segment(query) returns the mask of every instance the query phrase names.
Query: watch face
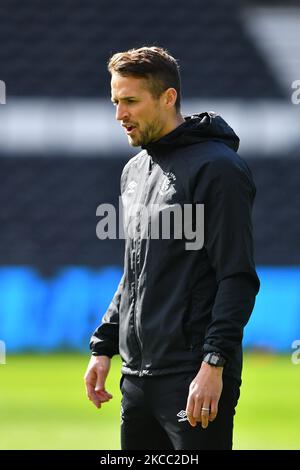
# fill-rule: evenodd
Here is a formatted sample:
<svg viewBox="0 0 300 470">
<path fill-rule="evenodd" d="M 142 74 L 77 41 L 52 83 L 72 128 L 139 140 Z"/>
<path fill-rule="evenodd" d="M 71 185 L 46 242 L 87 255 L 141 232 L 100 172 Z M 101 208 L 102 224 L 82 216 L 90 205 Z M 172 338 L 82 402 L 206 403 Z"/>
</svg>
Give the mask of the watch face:
<svg viewBox="0 0 300 470">
<path fill-rule="evenodd" d="M 216 365 L 218 362 L 219 357 L 217 355 L 213 354 L 212 353 L 210 360 L 212 364 Z"/>
<path fill-rule="evenodd" d="M 208 353 L 204 359 L 204 361 L 213 366 L 217 366 L 223 367 L 225 363 L 225 361 L 223 357 L 217 353 Z"/>
</svg>

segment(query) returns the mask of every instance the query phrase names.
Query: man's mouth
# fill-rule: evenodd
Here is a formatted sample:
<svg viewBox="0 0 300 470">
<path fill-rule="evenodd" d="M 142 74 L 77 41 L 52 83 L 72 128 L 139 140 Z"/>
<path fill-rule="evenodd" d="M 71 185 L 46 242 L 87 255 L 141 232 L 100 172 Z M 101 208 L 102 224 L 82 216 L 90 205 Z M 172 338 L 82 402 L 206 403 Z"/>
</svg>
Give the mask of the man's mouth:
<svg viewBox="0 0 300 470">
<path fill-rule="evenodd" d="M 127 135 L 131 135 L 134 131 L 136 128 L 136 126 L 128 125 L 123 125 L 123 126 L 125 129 Z"/>
</svg>

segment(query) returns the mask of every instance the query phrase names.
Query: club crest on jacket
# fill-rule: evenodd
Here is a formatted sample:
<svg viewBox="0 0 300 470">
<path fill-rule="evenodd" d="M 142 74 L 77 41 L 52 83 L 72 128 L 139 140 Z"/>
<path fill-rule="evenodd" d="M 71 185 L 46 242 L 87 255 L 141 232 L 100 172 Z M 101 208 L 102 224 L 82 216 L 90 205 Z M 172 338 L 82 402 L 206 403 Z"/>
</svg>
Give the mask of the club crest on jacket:
<svg viewBox="0 0 300 470">
<path fill-rule="evenodd" d="M 160 194 L 163 195 L 167 193 L 171 186 L 176 180 L 176 176 L 171 172 L 167 172 L 169 173 L 165 173 L 163 179 L 162 178 L 162 183 L 160 189 Z"/>
</svg>

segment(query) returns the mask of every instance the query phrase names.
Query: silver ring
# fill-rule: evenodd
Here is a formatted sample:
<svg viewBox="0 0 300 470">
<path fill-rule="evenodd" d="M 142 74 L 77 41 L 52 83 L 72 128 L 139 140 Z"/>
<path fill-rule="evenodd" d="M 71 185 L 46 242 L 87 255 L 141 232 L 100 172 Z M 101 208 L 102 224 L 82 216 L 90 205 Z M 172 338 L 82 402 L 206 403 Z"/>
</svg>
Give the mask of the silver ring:
<svg viewBox="0 0 300 470">
<path fill-rule="evenodd" d="M 210 408 L 202 407 L 202 409 L 200 410 L 205 411 L 210 411 Z"/>
</svg>

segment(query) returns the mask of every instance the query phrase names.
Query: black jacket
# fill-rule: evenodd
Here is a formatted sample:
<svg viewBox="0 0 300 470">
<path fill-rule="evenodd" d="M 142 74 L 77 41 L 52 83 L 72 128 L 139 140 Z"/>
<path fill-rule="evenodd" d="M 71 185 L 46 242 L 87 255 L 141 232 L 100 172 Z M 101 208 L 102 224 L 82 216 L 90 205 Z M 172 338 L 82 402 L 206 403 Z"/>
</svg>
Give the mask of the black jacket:
<svg viewBox="0 0 300 470">
<path fill-rule="evenodd" d="M 90 346 L 94 355 L 112 355 L 120 353 L 123 363 L 122 372 L 126 374 L 143 375 L 157 375 L 188 371 L 198 371 L 205 352 L 219 352 L 228 360 L 223 373 L 240 380 L 242 364 L 242 343 L 243 329 L 251 314 L 259 287 L 259 282 L 255 269 L 253 257 L 251 211 L 256 189 L 248 165 L 236 154 L 240 140 L 222 118 L 211 112 L 186 118 L 184 123 L 159 140 L 148 145 L 125 165 L 121 179 L 121 190 L 126 221 L 124 230 L 135 228 L 137 232 L 126 238 L 125 247 L 124 273 L 116 293 L 100 325 L 92 335 Z M 155 239 L 143 237 L 145 233 L 141 208 L 154 209 L 153 221 L 175 205 L 192 204 L 204 204 L 204 246 L 197 250 L 186 250 L 186 238 Z"/>
</svg>

